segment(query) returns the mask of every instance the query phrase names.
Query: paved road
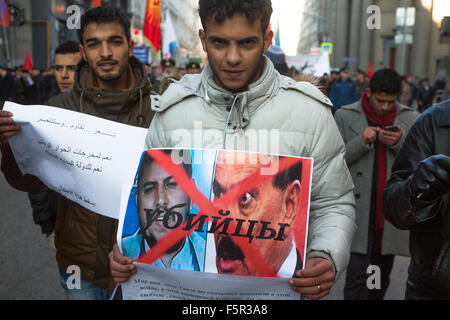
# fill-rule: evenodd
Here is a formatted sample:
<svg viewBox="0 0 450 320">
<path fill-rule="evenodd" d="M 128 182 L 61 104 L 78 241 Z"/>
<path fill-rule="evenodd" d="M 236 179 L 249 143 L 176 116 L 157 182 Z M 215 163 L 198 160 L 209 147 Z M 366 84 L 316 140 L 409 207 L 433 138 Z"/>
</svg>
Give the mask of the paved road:
<svg viewBox="0 0 450 320">
<path fill-rule="evenodd" d="M 2 174 L 0 174 L 0 214 L 1 220 L 0 229 L 0 299 L 32 299 L 51 300 L 65 299 L 65 295 L 59 283 L 58 269 L 49 245 L 44 235 L 40 234 L 40 228 L 32 222 L 31 209 L 26 194 L 12 189 L 6 182 Z M 391 284 L 386 295 L 386 299 L 391 300 L 403 299 L 407 268 L 409 262 L 408 258 L 396 257 L 391 278 Z M 344 283 L 344 276 L 336 284 L 327 299 L 342 300 L 342 291 Z"/>
<path fill-rule="evenodd" d="M 0 228 L 0 299 L 50 299 L 54 300 L 65 299 L 65 294 L 59 283 L 58 269 L 52 252 L 46 238 L 40 231 L 40 227 L 33 223 L 31 208 L 26 194 L 12 189 L 6 182 L 2 174 L 0 174 L 0 215 L 1 219 Z"/>
</svg>

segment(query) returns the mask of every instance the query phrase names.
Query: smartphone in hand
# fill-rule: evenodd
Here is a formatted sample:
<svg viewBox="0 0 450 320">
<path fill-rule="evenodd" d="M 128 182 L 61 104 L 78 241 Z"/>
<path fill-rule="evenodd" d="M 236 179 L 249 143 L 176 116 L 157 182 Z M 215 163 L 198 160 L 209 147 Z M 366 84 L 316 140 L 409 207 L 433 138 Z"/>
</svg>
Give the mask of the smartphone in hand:
<svg viewBox="0 0 450 320">
<path fill-rule="evenodd" d="M 384 130 L 393 132 L 397 132 L 401 130 L 396 126 L 386 126 L 385 128 L 384 126 Z"/>
</svg>

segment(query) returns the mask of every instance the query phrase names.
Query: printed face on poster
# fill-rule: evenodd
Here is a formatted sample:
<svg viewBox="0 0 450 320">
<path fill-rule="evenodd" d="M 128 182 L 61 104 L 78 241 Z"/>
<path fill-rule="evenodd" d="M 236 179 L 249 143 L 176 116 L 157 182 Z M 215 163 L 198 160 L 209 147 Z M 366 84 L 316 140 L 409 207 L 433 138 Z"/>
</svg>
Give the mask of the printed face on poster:
<svg viewBox="0 0 450 320">
<path fill-rule="evenodd" d="M 149 150 L 143 153 L 132 190 L 129 195 L 125 213 L 121 215 L 120 246 L 123 254 L 138 262 L 166 268 L 242 276 L 261 276 L 291 278 L 295 272 L 303 267 L 306 247 L 312 163 L 312 159 L 242 152 L 213 150 Z"/>
</svg>

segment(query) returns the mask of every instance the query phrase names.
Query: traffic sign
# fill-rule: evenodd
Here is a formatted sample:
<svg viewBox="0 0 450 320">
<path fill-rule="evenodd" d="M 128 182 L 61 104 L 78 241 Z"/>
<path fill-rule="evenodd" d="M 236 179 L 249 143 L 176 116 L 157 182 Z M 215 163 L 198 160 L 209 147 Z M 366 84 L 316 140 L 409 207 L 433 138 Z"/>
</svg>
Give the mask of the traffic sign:
<svg viewBox="0 0 450 320">
<path fill-rule="evenodd" d="M 322 43 L 321 44 L 321 51 L 323 52 L 327 52 L 331 55 L 333 51 L 333 43 L 328 42 L 324 42 Z"/>
</svg>

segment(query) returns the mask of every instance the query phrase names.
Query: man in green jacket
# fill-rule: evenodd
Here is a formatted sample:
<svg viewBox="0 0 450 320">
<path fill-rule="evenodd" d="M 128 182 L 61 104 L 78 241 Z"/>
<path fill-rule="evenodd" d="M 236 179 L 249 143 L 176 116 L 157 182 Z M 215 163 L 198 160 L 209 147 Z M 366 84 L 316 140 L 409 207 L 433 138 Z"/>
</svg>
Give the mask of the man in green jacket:
<svg viewBox="0 0 450 320">
<path fill-rule="evenodd" d="M 55 106 L 126 124 L 148 128 L 153 116 L 150 106 L 150 97 L 151 85 L 145 73 L 144 65 L 132 56 L 134 46 L 130 36 L 130 25 L 127 17 L 117 9 L 100 7 L 87 11 L 81 18 L 81 27 L 79 31 L 80 49 L 83 59 L 77 67 L 74 89 L 50 99 L 49 104 Z M 117 220 L 99 215 L 78 205 L 63 196 L 59 196 L 58 211 L 55 229 L 55 243 L 62 284 L 69 299 L 109 299 L 115 284 L 110 274 L 108 254 L 112 249 L 117 229 Z M 8 144 L 8 138 L 20 132 L 20 127 L 14 124 L 11 113 L 0 110 L 0 133 L 1 149 L 3 154 L 1 168 L 11 186 L 21 191 L 36 192 L 45 187 L 37 178 L 28 175 L 23 176 L 17 166 Z M 79 266 L 81 281 L 81 288 L 71 289 L 66 285 L 69 277 L 73 274 L 67 272 L 69 266 Z"/>
</svg>

